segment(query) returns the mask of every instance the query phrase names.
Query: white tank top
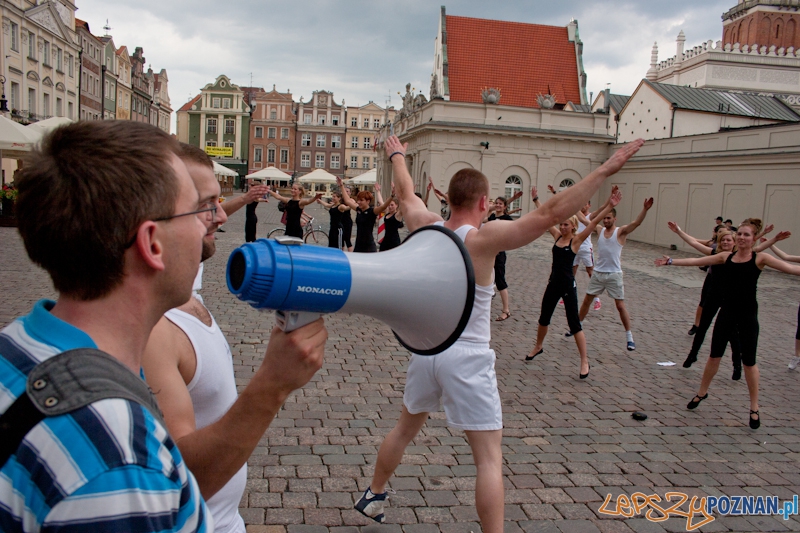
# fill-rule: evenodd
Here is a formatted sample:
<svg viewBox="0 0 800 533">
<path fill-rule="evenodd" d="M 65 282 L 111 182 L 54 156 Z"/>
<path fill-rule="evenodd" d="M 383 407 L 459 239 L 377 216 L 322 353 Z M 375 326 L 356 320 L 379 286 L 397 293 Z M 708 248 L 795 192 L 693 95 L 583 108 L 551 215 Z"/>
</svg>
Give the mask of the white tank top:
<svg viewBox="0 0 800 533">
<path fill-rule="evenodd" d="M 196 371 L 187 387 L 194 407 L 196 427 L 199 430 L 217 421 L 227 412 L 238 396 L 234 376 L 232 356 L 228 343 L 213 317 L 210 327 L 195 317 L 177 309 L 166 311 L 165 316 L 185 333 L 193 346 L 196 356 Z M 215 533 L 245 533 L 245 525 L 238 511 L 239 503 L 246 487 L 247 477 L 246 463 L 213 497 L 207 500 L 207 505 L 214 519 L 215 525 Z"/>
<path fill-rule="evenodd" d="M 582 242 L 579 249 L 583 251 L 591 251 L 592 247 L 591 234 L 587 239 Z M 578 224 L 578 229 L 577 233 L 580 234 L 587 227 L 579 219 Z"/>
<path fill-rule="evenodd" d="M 605 229 L 601 231 L 598 238 L 595 262 L 595 271 L 607 273 L 622 272 L 620 259 L 623 247 L 619 242 L 617 236 L 619 228 L 616 227 L 610 238 L 605 238 Z"/>
<path fill-rule="evenodd" d="M 494 291 L 493 285 L 487 286 L 482 286 L 475 284 L 475 293 L 473 306 L 470 318 L 466 327 L 460 336 L 457 342 L 463 341 L 473 343 L 489 343 L 491 339 L 491 302 Z M 463 241 L 465 241 L 467 234 L 476 228 L 470 225 L 464 225 L 455 230 L 456 235 Z M 440 226 L 444 226 L 444 222 L 436 222 L 435 225 Z"/>
</svg>

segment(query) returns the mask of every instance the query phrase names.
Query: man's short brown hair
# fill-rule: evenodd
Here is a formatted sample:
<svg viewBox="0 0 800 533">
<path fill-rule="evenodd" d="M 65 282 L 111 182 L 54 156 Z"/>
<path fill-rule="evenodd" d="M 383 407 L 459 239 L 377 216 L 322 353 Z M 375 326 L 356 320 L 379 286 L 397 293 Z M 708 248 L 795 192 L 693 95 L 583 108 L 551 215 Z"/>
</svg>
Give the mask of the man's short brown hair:
<svg viewBox="0 0 800 533">
<path fill-rule="evenodd" d="M 83 300 L 97 299 L 106 295 L 123 281 L 124 255 L 139 226 L 146 220 L 173 215 L 179 186 L 171 164 L 171 154 L 180 152 L 177 141 L 155 126 L 129 121 L 81 121 L 57 129 L 45 137 L 17 179 L 19 193 L 16 207 L 18 227 L 30 259 L 48 271 L 55 287 L 62 294 Z"/>
<path fill-rule="evenodd" d="M 214 166 L 212 160 L 204 151 L 199 148 L 180 141 L 179 146 L 179 150 L 177 154 L 184 162 L 189 162 L 194 163 L 212 170 L 213 172 Z"/>
<path fill-rule="evenodd" d="M 484 174 L 474 169 L 464 169 L 457 172 L 450 181 L 448 191 L 448 199 L 451 207 L 462 208 L 469 208 L 479 201 L 481 197 L 489 195 L 489 185 L 488 180 Z"/>
</svg>

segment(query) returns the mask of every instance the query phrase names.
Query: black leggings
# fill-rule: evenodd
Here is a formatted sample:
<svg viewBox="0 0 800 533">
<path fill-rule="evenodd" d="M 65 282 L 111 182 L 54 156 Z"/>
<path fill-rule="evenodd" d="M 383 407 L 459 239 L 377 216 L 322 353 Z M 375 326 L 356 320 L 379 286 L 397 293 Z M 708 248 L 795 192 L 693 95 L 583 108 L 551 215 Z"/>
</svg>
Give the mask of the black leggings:
<svg viewBox="0 0 800 533">
<path fill-rule="evenodd" d="M 508 287 L 505 278 L 506 252 L 499 252 L 495 258 L 494 267 L 495 284 L 498 291 L 502 291 Z"/>
<path fill-rule="evenodd" d="M 728 342 L 734 343 L 738 340 L 741 356 L 741 361 L 744 366 L 753 367 L 756 363 L 756 357 L 759 329 L 757 310 L 747 311 L 723 308 L 719 314 L 712 335 L 710 358 L 721 358 L 724 354 Z"/>
<path fill-rule="evenodd" d="M 720 298 L 707 294 L 702 301 L 702 311 L 700 321 L 695 333 L 689 356 L 697 357 L 704 341 L 707 332 L 714 320 L 714 318 L 720 308 L 721 303 Z M 741 351 L 738 338 L 730 338 L 733 366 L 741 366 Z"/>
<path fill-rule="evenodd" d="M 798 326 L 796 334 L 796 340 L 800 340 L 800 307 L 798 307 Z"/>
<path fill-rule="evenodd" d="M 253 218 L 246 219 L 245 226 L 245 242 L 253 242 L 256 240 L 257 222 L 257 218 L 253 217 Z"/>
<path fill-rule="evenodd" d="M 576 285 L 574 279 L 570 284 L 562 282 L 558 283 L 549 282 L 545 291 L 542 302 L 541 313 L 538 324 L 547 328 L 560 298 L 563 299 L 570 332 L 574 335 L 583 330 L 579 318 L 579 314 Z"/>
</svg>

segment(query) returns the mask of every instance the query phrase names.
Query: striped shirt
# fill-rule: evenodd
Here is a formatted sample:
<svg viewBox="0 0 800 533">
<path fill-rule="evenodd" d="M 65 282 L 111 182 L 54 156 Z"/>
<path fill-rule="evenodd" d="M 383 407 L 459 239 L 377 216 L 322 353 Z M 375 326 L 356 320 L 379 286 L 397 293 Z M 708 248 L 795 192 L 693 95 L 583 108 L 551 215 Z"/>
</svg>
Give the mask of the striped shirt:
<svg viewBox="0 0 800 533">
<path fill-rule="evenodd" d="M 213 524 L 193 475 L 188 471 L 177 447 L 166 431 L 144 407 L 124 399 L 105 399 L 65 415 L 47 418 L 31 430 L 0 471 L 0 532 L 68 531 L 73 532 L 118 531 L 141 532 L 212 532 Z M 88 334 L 51 315 L 54 302 L 43 300 L 36 304 L 30 314 L 14 321 L 0 332 L 0 413 L 4 413 L 25 389 L 27 375 L 36 364 L 64 351 L 79 348 L 97 348 Z"/>
</svg>

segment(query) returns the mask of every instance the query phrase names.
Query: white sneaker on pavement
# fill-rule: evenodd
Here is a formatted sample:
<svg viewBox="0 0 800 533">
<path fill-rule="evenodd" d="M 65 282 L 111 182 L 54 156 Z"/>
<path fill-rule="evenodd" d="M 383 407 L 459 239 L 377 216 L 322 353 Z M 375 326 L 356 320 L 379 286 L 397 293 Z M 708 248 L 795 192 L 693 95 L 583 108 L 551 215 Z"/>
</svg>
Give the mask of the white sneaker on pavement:
<svg viewBox="0 0 800 533">
<path fill-rule="evenodd" d="M 795 370 L 800 362 L 800 357 L 792 357 L 788 365 L 788 369 L 791 370 Z"/>
</svg>

